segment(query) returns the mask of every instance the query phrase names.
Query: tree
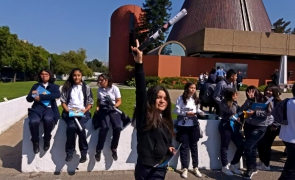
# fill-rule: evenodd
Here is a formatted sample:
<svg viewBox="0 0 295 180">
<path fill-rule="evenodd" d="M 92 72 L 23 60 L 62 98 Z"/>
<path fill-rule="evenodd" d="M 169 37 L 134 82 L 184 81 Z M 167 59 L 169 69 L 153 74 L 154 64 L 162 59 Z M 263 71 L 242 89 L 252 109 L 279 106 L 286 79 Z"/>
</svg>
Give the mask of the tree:
<svg viewBox="0 0 295 180">
<path fill-rule="evenodd" d="M 275 26 L 275 30 L 273 30 L 277 33 L 283 33 L 287 34 L 291 33 L 291 28 L 288 28 L 288 26 L 289 26 L 291 22 L 289 21 L 287 22 L 283 20 L 285 19 L 281 18 L 278 20 L 274 23 L 273 24 L 274 28 Z M 293 31 L 294 33 L 294 30 Z"/>
<path fill-rule="evenodd" d="M 108 67 L 107 67 L 104 65 L 102 64 L 104 63 L 96 59 L 91 60 L 93 61 L 86 61 L 86 65 L 94 72 L 107 73 L 108 71 Z"/>
<path fill-rule="evenodd" d="M 136 28 L 137 38 L 141 43 L 159 29 L 166 23 L 168 22 L 171 14 L 170 14 L 172 3 L 170 0 L 145 0 L 145 3 L 143 3 L 143 7 L 139 19 L 138 27 Z M 163 44 L 166 36 L 167 32 L 165 33 L 160 35 L 160 37 L 153 43 L 144 50 L 145 54 L 151 50 Z"/>
<path fill-rule="evenodd" d="M 295 29 L 294 27 L 291 33 L 291 34 L 295 34 Z"/>
<path fill-rule="evenodd" d="M 54 66 L 55 72 L 59 75 L 65 74 L 69 74 L 72 69 L 75 68 L 80 68 L 85 76 L 92 76 L 93 73 L 91 69 L 86 65 L 85 60 L 87 56 L 86 55 L 86 50 L 81 48 L 79 50 L 75 51 L 72 50 L 68 52 L 65 52 L 61 53 L 58 57 L 57 55 L 53 56 L 54 60 L 53 60 L 55 65 Z"/>
</svg>

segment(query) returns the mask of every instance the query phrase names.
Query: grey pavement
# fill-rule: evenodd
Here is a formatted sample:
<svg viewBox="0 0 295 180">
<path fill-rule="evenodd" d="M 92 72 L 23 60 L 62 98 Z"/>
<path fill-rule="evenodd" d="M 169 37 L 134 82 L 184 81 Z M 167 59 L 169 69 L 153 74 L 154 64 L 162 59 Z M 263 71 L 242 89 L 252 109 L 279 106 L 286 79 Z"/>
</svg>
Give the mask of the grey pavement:
<svg viewBox="0 0 295 180">
<path fill-rule="evenodd" d="M 88 172 L 79 172 L 79 169 L 73 174 L 66 173 L 66 172 L 58 174 L 53 173 L 21 173 L 21 160 L 22 138 L 23 129 L 22 128 L 23 121 L 21 120 L 1 135 L 0 136 L 0 179 L 30 179 L 59 180 L 76 179 L 115 180 L 130 180 L 134 179 L 133 175 L 133 171 L 110 171 Z M 284 163 L 286 159 L 283 154 L 283 146 L 273 146 L 273 153 L 271 163 L 271 171 L 267 172 L 263 171 L 259 171 L 259 173 L 252 178 L 255 180 L 277 180 L 281 173 Z M 203 178 L 196 178 L 193 174 L 189 174 L 188 180 L 199 179 L 204 179 L 209 180 L 213 179 L 220 180 L 234 180 L 243 179 L 239 176 L 234 176 L 230 177 L 223 174 L 217 170 L 201 170 L 199 171 L 203 174 Z M 169 171 L 166 178 L 168 180 L 172 180 L 181 179 L 179 172 L 175 172 Z M 182 90 L 169 90 L 170 95 L 173 103 L 175 102 L 178 96 L 182 94 Z M 245 93 L 240 91 L 240 96 L 237 103 L 242 104 L 245 100 Z M 291 97 L 291 94 L 284 94 L 280 97 L 284 98 Z M 203 156 L 200 153 L 199 156 Z"/>
</svg>

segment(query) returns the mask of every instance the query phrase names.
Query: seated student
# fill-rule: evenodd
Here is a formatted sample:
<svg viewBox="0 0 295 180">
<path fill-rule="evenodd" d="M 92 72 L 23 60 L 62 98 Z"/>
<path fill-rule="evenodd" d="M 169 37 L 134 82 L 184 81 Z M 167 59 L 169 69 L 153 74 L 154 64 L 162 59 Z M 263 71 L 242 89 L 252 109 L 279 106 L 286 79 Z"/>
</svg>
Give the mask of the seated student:
<svg viewBox="0 0 295 180">
<path fill-rule="evenodd" d="M 237 115 L 240 111 L 240 108 L 237 103 L 238 95 L 236 89 L 232 88 L 227 88 L 225 89 L 224 90 L 224 99 L 219 103 L 220 108 L 221 120 L 219 126 L 219 131 L 221 139 L 221 143 L 220 152 L 221 157 L 220 157 L 222 164 L 222 172 L 227 175 L 231 176 L 233 173 L 241 175 L 242 173 L 238 168 L 238 164 L 242 156 L 243 152 L 243 139 L 242 135 L 231 127 L 230 122 L 233 116 Z M 236 147 L 237 148 L 233 159 L 230 164 L 228 163 L 227 156 L 228 149 L 230 142 L 232 140 Z M 240 121 L 240 118 L 238 118 L 238 121 Z"/>
<path fill-rule="evenodd" d="M 117 149 L 119 141 L 122 128 L 122 122 L 120 113 L 113 108 L 118 108 L 121 104 L 121 96 L 119 88 L 113 84 L 110 74 L 101 74 L 98 78 L 98 82 L 100 86 L 97 91 L 97 108 L 96 108 L 98 115 L 97 117 L 100 125 L 98 140 L 96 148 L 96 152 L 95 159 L 100 162 L 101 156 L 101 152 L 104 146 L 107 134 L 111 124 L 113 131 L 113 136 L 112 140 L 111 145 L 112 156 L 115 161 L 118 159 L 117 153 Z"/>
<path fill-rule="evenodd" d="M 174 112 L 178 115 L 177 120 L 177 139 L 182 145 L 180 148 L 180 157 L 182 169 L 182 177 L 187 179 L 188 175 L 188 156 L 189 150 L 191 151 L 193 170 L 194 174 L 198 177 L 202 177 L 202 175 L 198 169 L 198 142 L 200 138 L 200 127 L 198 119 L 196 114 L 204 115 L 204 112 L 198 108 L 199 101 L 196 94 L 196 85 L 190 82 L 185 84 L 183 95 L 179 96 L 177 100 Z"/>
<path fill-rule="evenodd" d="M 51 133 L 55 125 L 60 117 L 55 99 L 60 97 L 59 85 L 54 84 L 53 75 L 49 70 L 43 69 L 38 73 L 38 78 L 39 82 L 32 87 L 26 99 L 29 102 L 34 102 L 28 113 L 30 131 L 31 133 L 31 140 L 33 144 L 33 150 L 36 155 L 39 151 L 39 125 L 41 121 L 43 122 L 44 134 L 44 145 L 43 147 L 44 151 L 48 150 L 50 146 Z M 36 89 L 40 86 L 44 88 L 51 93 L 49 94 L 38 94 Z M 46 105 L 41 102 L 45 100 L 50 100 L 49 105 Z"/>
<path fill-rule="evenodd" d="M 80 163 L 84 163 L 87 159 L 86 157 L 88 149 L 88 145 L 86 139 L 85 124 L 90 117 L 90 110 L 93 104 L 92 92 L 89 86 L 85 84 L 82 80 L 82 75 L 83 77 L 82 71 L 78 68 L 74 68 L 71 72 L 68 79 L 64 84 L 62 88 L 61 99 L 62 106 L 63 108 L 62 117 L 67 124 L 66 137 L 67 135 L 66 148 L 66 153 L 67 155 L 65 161 L 71 161 L 73 157 L 73 154 L 75 150 L 76 134 L 78 134 L 79 140 L 79 147 L 81 154 Z M 83 117 L 77 117 L 78 120 L 82 128 L 82 132 L 78 127 L 78 125 L 75 121 L 74 117 L 69 117 L 69 111 L 72 109 L 77 109 L 83 112 L 85 116 Z"/>
<path fill-rule="evenodd" d="M 244 151 L 245 156 L 246 160 L 246 165 L 247 169 L 243 175 L 245 179 L 252 179 L 252 176 L 258 173 L 257 169 L 256 158 L 257 148 L 257 144 L 264 135 L 266 131 L 268 126 L 274 122 L 274 118 L 271 114 L 273 108 L 270 102 L 265 108 L 257 108 L 253 107 L 253 103 L 259 103 L 264 104 L 268 101 L 269 97 L 265 96 L 254 86 L 249 86 L 246 90 L 246 95 L 247 99 L 240 109 L 247 111 L 247 118 L 245 118 L 244 131 L 245 136 Z"/>
<path fill-rule="evenodd" d="M 167 167 L 154 167 L 155 165 L 160 163 L 166 156 L 176 152 L 172 144 L 172 139 L 174 136 L 174 129 L 171 114 L 171 100 L 167 89 L 161 86 L 156 86 L 150 87 L 146 92 L 146 87 L 144 71 L 142 59 L 142 52 L 138 49 L 139 45 L 139 41 L 136 41 L 137 47 L 131 47 L 134 52 L 138 55 L 134 55 L 135 65 L 136 93 L 136 110 L 135 114 L 137 134 L 137 149 L 138 157 L 135 169 L 135 180 L 165 179 L 167 171 Z"/>
</svg>

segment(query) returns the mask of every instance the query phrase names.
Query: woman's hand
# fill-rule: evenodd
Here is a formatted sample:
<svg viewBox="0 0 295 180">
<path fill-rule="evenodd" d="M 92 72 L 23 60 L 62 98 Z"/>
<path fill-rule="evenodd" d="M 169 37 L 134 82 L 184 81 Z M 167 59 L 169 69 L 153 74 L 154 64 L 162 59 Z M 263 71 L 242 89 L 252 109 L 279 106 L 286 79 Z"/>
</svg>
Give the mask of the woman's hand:
<svg viewBox="0 0 295 180">
<path fill-rule="evenodd" d="M 169 152 L 175 155 L 177 152 L 175 148 L 173 147 L 169 147 Z"/>
<path fill-rule="evenodd" d="M 32 94 L 38 94 L 38 93 L 35 89 L 34 91 L 33 89 Z"/>
<path fill-rule="evenodd" d="M 255 97 L 255 90 L 254 89 L 250 89 L 247 93 L 249 98 L 252 99 Z"/>
<path fill-rule="evenodd" d="M 256 112 L 252 110 L 247 110 L 249 111 L 246 111 L 248 116 L 251 116 Z"/>
<path fill-rule="evenodd" d="M 38 96 L 37 96 L 33 99 L 38 102 L 40 101 L 40 97 Z"/>
<path fill-rule="evenodd" d="M 138 49 L 139 45 L 139 42 L 136 38 L 136 47 L 131 46 L 131 50 L 136 53 L 136 55 L 133 53 L 132 52 L 134 59 L 134 61 L 140 64 L 142 63 L 142 60 L 143 52 Z"/>
<path fill-rule="evenodd" d="M 190 117 L 195 116 L 195 113 L 192 111 L 188 112 L 185 114 Z"/>
</svg>

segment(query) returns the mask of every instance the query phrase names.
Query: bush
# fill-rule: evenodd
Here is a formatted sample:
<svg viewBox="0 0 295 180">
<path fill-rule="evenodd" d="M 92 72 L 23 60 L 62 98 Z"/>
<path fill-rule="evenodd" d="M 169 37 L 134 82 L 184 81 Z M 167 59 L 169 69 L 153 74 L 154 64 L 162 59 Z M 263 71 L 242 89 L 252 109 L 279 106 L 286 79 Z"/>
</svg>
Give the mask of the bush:
<svg viewBox="0 0 295 180">
<path fill-rule="evenodd" d="M 160 80 L 160 78 L 156 76 L 147 76 L 146 79 L 146 85 L 147 87 L 151 87 L 156 85 L 159 84 Z"/>
<path fill-rule="evenodd" d="M 264 92 L 264 89 L 268 86 L 266 85 L 262 85 L 258 87 L 258 89 L 260 92 Z"/>
<path fill-rule="evenodd" d="M 245 91 L 247 89 L 248 85 L 244 84 L 243 83 L 239 90 L 241 91 Z"/>
<path fill-rule="evenodd" d="M 131 86 L 135 87 L 135 78 L 130 78 L 132 79 L 127 80 L 125 84 L 129 86 Z"/>
</svg>

